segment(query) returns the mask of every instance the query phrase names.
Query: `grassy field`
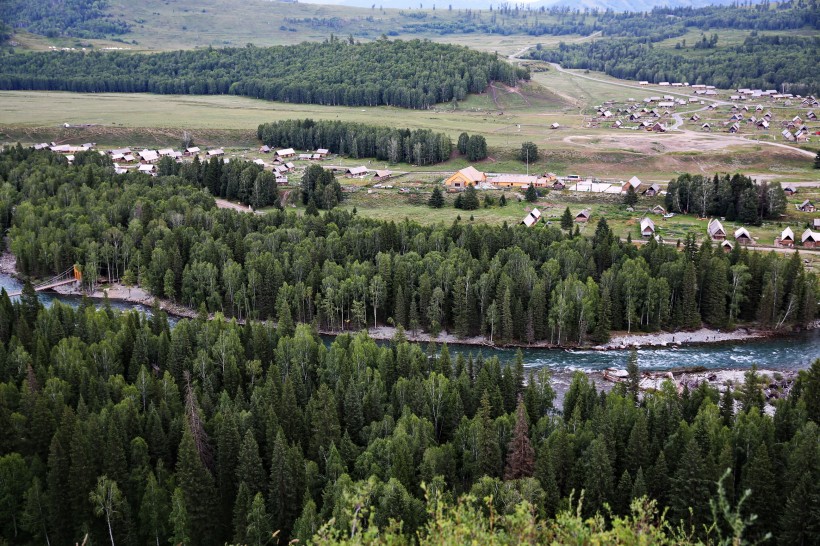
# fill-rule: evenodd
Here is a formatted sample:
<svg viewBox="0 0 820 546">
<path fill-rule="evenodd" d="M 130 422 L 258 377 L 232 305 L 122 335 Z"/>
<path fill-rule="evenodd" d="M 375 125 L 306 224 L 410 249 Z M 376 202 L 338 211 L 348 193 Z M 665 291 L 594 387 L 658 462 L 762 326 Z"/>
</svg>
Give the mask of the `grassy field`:
<svg viewBox="0 0 820 546">
<path fill-rule="evenodd" d="M 702 220 L 690 215 L 679 215 L 666 219 L 649 212 L 654 205 L 663 203 L 663 198 L 642 198 L 631 212 L 621 202 L 620 196 L 580 194 L 568 191 L 552 191 L 533 204 L 519 201 L 516 192 L 504 191 L 509 204 L 503 207 L 497 205 L 472 211 L 466 211 L 453 208 L 453 194 L 445 195 L 445 208 L 433 209 L 425 205 L 433 187 L 412 174 L 392 181 L 394 190 L 367 190 L 363 187 L 347 195 L 340 207 L 346 210 L 355 210 L 361 216 L 382 220 L 402 221 L 406 219 L 426 225 L 449 224 L 458 221 L 465 223 L 517 225 L 534 205 L 543 213 L 544 225 L 560 226 L 560 216 L 568 206 L 573 215 L 586 208 L 592 211 L 590 222 L 577 224 L 582 234 L 592 235 L 599 219 L 604 216 L 615 234 L 624 240 L 630 236 L 636 242 L 640 241 L 640 221 L 646 214 L 653 219 L 657 233 L 668 243 L 683 241 L 690 232 L 700 241 L 705 240 L 707 220 Z M 820 187 L 804 188 L 790 201 L 785 218 L 779 222 L 766 222 L 761 226 L 746 226 L 757 243 L 753 248 L 763 251 L 770 251 L 774 241 L 786 226 L 790 226 L 798 237 L 817 214 L 806 214 L 795 211 L 794 203 L 810 197 L 816 203 L 820 198 Z M 803 251 L 803 255 L 812 270 L 820 272 L 820 253 Z M 723 224 L 733 241 L 733 232 L 742 224 L 727 221 Z M 498 202 L 502 191 L 480 192 L 482 204 L 484 195 L 490 195 Z M 412 193 L 398 193 L 398 188 L 404 188 Z"/>
<path fill-rule="evenodd" d="M 753 142 L 733 141 L 728 147 L 722 134 L 704 134 L 693 140 L 674 135 L 584 127 L 584 116 L 561 111 L 566 105 L 549 92 L 537 89 L 525 95 L 530 104 L 522 103 L 521 96 L 501 89 L 498 93 L 499 110 L 485 109 L 494 105 L 489 93 L 469 98 L 454 111 L 449 108 L 419 111 L 385 107 L 373 108 L 331 107 L 275 103 L 234 96 L 163 96 L 143 94 L 106 94 L 92 95 L 41 92 L 0 92 L 0 142 L 96 142 L 101 146 L 178 146 L 183 130 L 192 131 L 199 144 L 238 148 L 237 153 L 249 152 L 258 145 L 255 134 L 258 123 L 291 118 L 338 119 L 400 127 L 429 128 L 446 133 L 455 141 L 461 132 L 485 134 L 490 148 L 490 158 L 476 165 L 487 172 L 526 172 L 526 165 L 516 158 L 522 141 L 535 141 L 541 151 L 541 160 L 530 165 L 530 172 L 551 172 L 622 179 L 637 175 L 645 179 L 665 181 L 682 172 L 708 173 L 738 171 L 785 181 L 820 180 L 820 172 L 811 168 L 811 160 L 782 148 L 769 147 Z M 468 165 L 462 157 L 427 169 L 437 171 L 455 170 Z M 547 128 L 555 120 L 563 126 L 558 131 Z M 62 124 L 94 126 L 64 128 Z"/>
</svg>

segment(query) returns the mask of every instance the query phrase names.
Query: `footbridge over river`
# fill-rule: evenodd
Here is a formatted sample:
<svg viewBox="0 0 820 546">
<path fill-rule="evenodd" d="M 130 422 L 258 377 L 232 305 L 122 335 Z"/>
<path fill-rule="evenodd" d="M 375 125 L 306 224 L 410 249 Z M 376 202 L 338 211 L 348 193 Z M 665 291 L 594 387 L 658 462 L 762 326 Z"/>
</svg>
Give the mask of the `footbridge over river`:
<svg viewBox="0 0 820 546">
<path fill-rule="evenodd" d="M 82 274 L 78 267 L 75 266 L 49 279 L 43 281 L 33 286 L 36 293 L 37 292 L 49 290 L 57 287 L 74 283 L 80 283 L 82 280 Z M 16 291 L 8 294 L 9 297 L 14 297 L 22 295 L 22 291 Z"/>
</svg>

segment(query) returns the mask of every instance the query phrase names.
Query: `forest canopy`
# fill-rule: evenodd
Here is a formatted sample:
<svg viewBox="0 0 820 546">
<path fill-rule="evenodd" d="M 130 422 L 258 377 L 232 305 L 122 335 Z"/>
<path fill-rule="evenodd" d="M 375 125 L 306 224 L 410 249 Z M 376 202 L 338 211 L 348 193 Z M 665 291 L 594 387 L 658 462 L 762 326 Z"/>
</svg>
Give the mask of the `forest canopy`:
<svg viewBox="0 0 820 546">
<path fill-rule="evenodd" d="M 429 165 L 449 160 L 452 150 L 452 143 L 446 134 L 423 129 L 414 130 L 383 127 L 351 122 L 331 121 L 307 119 L 303 120 L 286 120 L 270 123 L 260 124 L 257 131 L 257 137 L 265 144 L 272 147 L 291 147 L 301 150 L 328 149 L 331 153 L 346 154 L 353 158 L 372 157 L 381 161 L 414 163 L 418 165 Z"/>
<path fill-rule="evenodd" d="M 623 38 L 571 44 L 561 42 L 557 48 L 532 51 L 529 58 L 558 63 L 565 68 L 578 68 L 599 71 L 618 78 L 648 81 L 654 83 L 665 81 L 695 84 L 710 84 L 722 89 L 743 88 L 775 89 L 796 94 L 820 93 L 820 83 L 816 70 L 816 59 L 820 58 L 820 37 L 780 36 L 748 36 L 741 45 L 720 47 L 719 32 L 717 38 L 718 47 L 709 48 L 707 52 L 697 51 L 701 46 L 699 41 L 680 49 L 665 49 L 640 40 Z"/>
<path fill-rule="evenodd" d="M 820 462 L 817 424 L 820 419 L 820 361 L 801 374 L 790 393 L 774 403 L 774 417 L 764 411 L 763 378 L 752 368 L 735 393 L 721 393 L 707 383 L 681 392 L 670 382 L 639 398 L 636 382 L 602 392 L 582 373 L 576 373 L 560 405 L 546 369 L 526 371 L 520 351 L 511 362 L 409 343 L 400 327 L 390 344 L 378 344 L 364 332 L 344 332 L 326 344 L 316 330 L 360 330 L 388 319 L 411 328 L 452 328 L 459 336 L 480 332 L 506 340 L 608 335 L 608 328 L 694 328 L 743 320 L 803 324 L 816 318 L 817 282 L 798 258 L 735 250 L 729 254 L 689 239 L 680 251 L 651 241 L 640 249 L 615 239 L 602 219 L 593 238 L 565 235 L 559 229 L 376 222 L 335 210 L 314 216 L 275 211 L 260 216 L 216 208 L 211 191 L 251 189 L 261 174 L 239 161 L 183 164 L 175 173 L 115 175 L 110 159 L 90 151 L 76 154 L 74 166 L 55 153 L 16 147 L 0 151 L 0 230 L 8 230 L 22 274 L 47 275 L 78 264 L 88 286 L 98 273 L 199 309 L 198 318 L 171 323 L 163 311 L 116 313 L 104 303 L 99 310 L 85 298 L 76 309 L 58 302 L 44 309 L 29 282 L 14 303 L 0 290 L 0 539 L 17 544 L 103 543 L 265 544 L 275 530 L 282 541 L 297 539 L 412 541 L 417 530 L 434 541 L 462 544 L 464 536 L 493 536 L 506 543 L 565 540 L 581 527 L 609 544 L 617 534 L 630 544 L 636 530 L 655 544 L 679 544 L 728 536 L 758 541 L 771 532 L 781 543 L 807 543 L 820 525 Z"/>
<path fill-rule="evenodd" d="M 458 46 L 421 41 L 382 41 L 360 44 L 332 39 L 323 43 L 307 43 L 291 46 L 208 49 L 145 54 L 122 52 L 53 52 L 8 54 L 0 58 L 0 88 L 10 90 L 54 90 L 84 92 L 146 92 L 164 94 L 232 94 L 285 102 L 353 106 L 388 105 L 422 110 L 438 103 L 464 99 L 468 93 L 484 92 L 491 81 L 501 81 L 514 86 L 519 79 L 529 79 L 528 70 L 515 67 L 493 55 Z"/>
<path fill-rule="evenodd" d="M 32 33 L 44 35 L 51 38 L 62 36 L 82 38 L 104 38 L 111 35 L 120 35 L 130 31 L 130 26 L 123 21 L 115 20 L 107 10 L 110 4 L 105 0 L 55 0 L 47 2 L 34 2 L 27 0 L 6 0 L 0 13 L 0 20 L 14 28 L 22 28 Z"/>
<path fill-rule="evenodd" d="M 574 236 L 555 227 L 487 226 L 456 222 L 449 226 L 373 221 L 336 208 L 317 216 L 303 216 L 277 209 L 263 215 L 239 215 L 215 208 L 212 196 L 270 199 L 276 196 L 256 187 L 272 180 L 255 165 L 237 161 L 185 162 L 169 176 L 115 175 L 108 159 L 94 152 L 77 154 L 73 167 L 51 152 L 12 148 L 0 155 L 1 202 L 7 205 L 0 219 L 10 230 L 11 248 L 24 275 L 49 276 L 79 264 L 92 284 L 94 273 L 138 284 L 157 296 L 232 317 L 314 323 L 323 331 L 357 330 L 367 325 L 394 324 L 414 331 L 451 332 L 460 337 L 483 336 L 493 343 L 547 342 L 563 346 L 605 341 L 612 330 L 698 329 L 702 323 L 718 328 L 745 322 L 774 327 L 805 326 L 817 317 L 817 280 L 796 253 L 790 257 L 735 248 L 730 254 L 707 242 L 699 245 L 692 235 L 677 248 L 651 240 L 640 248 L 618 239 L 602 217 L 592 237 Z M 760 207 L 767 208 L 773 194 L 749 192 L 747 177 L 719 178 L 716 205 L 741 203 L 738 214 L 757 214 Z M 331 210 L 341 196 L 337 183 L 308 171 L 302 182 L 302 202 Z M 678 185 L 679 204 L 692 207 L 713 180 L 696 178 L 696 182 Z"/>
</svg>

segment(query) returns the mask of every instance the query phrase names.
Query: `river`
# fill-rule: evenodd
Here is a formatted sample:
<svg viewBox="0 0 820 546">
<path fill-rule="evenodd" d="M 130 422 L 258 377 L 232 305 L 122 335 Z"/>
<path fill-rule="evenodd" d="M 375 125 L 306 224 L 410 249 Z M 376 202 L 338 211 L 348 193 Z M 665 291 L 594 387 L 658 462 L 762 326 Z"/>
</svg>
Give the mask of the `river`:
<svg viewBox="0 0 820 546">
<path fill-rule="evenodd" d="M 637 351 L 641 369 L 648 371 L 659 371 L 684 367 L 701 367 L 709 369 L 744 369 L 756 364 L 761 368 L 776 370 L 791 370 L 807 368 L 816 359 L 820 358 L 820 329 L 789 336 L 758 339 L 740 342 L 692 345 L 673 348 L 644 348 Z M 547 367 L 556 372 L 564 372 L 572 370 L 599 371 L 612 367 L 625 368 L 629 352 L 625 350 L 596 351 L 584 350 L 524 349 L 523 353 L 525 366 L 529 368 Z M 461 345 L 450 345 L 450 351 L 453 356 L 458 352 L 478 354 L 479 350 L 485 357 L 498 356 L 503 363 L 515 359 L 515 349 L 498 349 Z M 47 306 L 57 299 L 72 306 L 79 306 L 80 299 L 73 296 L 63 296 L 52 293 L 40 293 L 39 298 Z M 14 277 L 0 273 L 0 286 L 10 292 L 21 290 L 21 284 Z M 150 307 L 116 301 L 110 301 L 112 308 L 122 310 L 135 309 L 150 314 Z M 327 340 L 333 339 L 328 336 L 322 336 Z"/>
</svg>

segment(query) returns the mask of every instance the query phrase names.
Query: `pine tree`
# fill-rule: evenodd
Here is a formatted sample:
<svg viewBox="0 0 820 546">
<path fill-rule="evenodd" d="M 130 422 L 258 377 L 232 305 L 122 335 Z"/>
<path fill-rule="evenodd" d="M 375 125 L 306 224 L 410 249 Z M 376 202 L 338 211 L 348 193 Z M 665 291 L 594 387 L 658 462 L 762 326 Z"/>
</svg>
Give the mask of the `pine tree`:
<svg viewBox="0 0 820 546">
<path fill-rule="evenodd" d="M 220 500 L 221 528 L 222 536 L 229 537 L 232 524 L 230 514 L 235 502 L 238 484 L 236 477 L 236 471 L 241 439 L 239 433 L 236 414 L 232 411 L 228 411 L 223 414 L 223 419 L 218 431 L 217 446 L 217 483 L 219 490 Z"/>
<path fill-rule="evenodd" d="M 246 536 L 248 524 L 248 515 L 250 511 L 252 502 L 255 495 L 250 492 L 248 484 L 242 482 L 239 487 L 234 505 L 231 512 L 233 516 L 233 542 L 237 544 L 245 544 L 248 540 Z"/>
<path fill-rule="evenodd" d="M 249 490 L 255 493 L 260 492 L 265 493 L 267 490 L 265 473 L 262 463 L 257 442 L 250 428 L 246 433 L 239 452 L 238 463 L 236 469 L 236 483 L 240 484 L 244 483 L 248 485 Z"/>
<path fill-rule="evenodd" d="M 249 545 L 258 546 L 269 544 L 272 538 L 272 528 L 270 518 L 266 511 L 264 498 L 261 493 L 257 493 L 254 498 L 247 516 L 246 539 Z"/>
<path fill-rule="evenodd" d="M 651 497 L 657 500 L 661 506 L 665 506 L 669 504 L 670 488 L 669 481 L 670 483 L 669 473 L 664 453 L 661 450 L 649 475 L 648 487 Z"/>
<path fill-rule="evenodd" d="M 500 476 L 501 454 L 500 445 L 499 447 L 497 429 L 492 417 L 492 410 L 487 392 L 485 391 L 482 397 L 480 407 L 476 417 L 478 422 L 479 429 L 478 434 L 479 453 L 478 454 L 478 474 L 493 477 Z"/>
<path fill-rule="evenodd" d="M 523 397 L 519 393 L 516 411 L 516 422 L 512 440 L 510 442 L 507 453 L 507 463 L 504 475 L 504 480 L 513 480 L 528 477 L 532 477 L 534 470 L 534 451 L 530 443 L 526 408 L 523 401 Z"/>
<path fill-rule="evenodd" d="M 820 169 L 820 151 L 818 151 L 815 157 L 813 167 L 814 165 L 814 169 Z"/>
<path fill-rule="evenodd" d="M 642 467 L 639 467 L 634 481 L 631 494 L 631 498 L 638 499 L 647 495 L 648 493 L 645 481 Z"/>
<path fill-rule="evenodd" d="M 731 388 L 727 387 L 721 394 L 720 403 L 720 411 L 721 419 L 724 425 L 731 428 L 734 421 L 734 397 Z"/>
<path fill-rule="evenodd" d="M 308 544 L 310 540 L 318 531 L 321 524 L 321 520 L 318 515 L 316 503 L 306 493 L 305 498 L 305 502 L 300 516 L 295 523 L 293 533 L 295 539 L 298 539 L 298 544 Z"/>
<path fill-rule="evenodd" d="M 155 544 L 165 543 L 166 539 L 168 514 L 170 510 L 170 500 L 167 492 L 158 482 L 154 472 L 149 472 L 145 486 L 145 490 L 140 504 L 139 515 L 140 529 L 145 540 Z"/>
<path fill-rule="evenodd" d="M 628 206 L 634 206 L 638 200 L 638 196 L 632 184 L 629 184 L 626 192 L 623 198 L 623 203 Z"/>
<path fill-rule="evenodd" d="M 531 183 L 527 188 L 525 195 L 525 201 L 532 203 L 538 201 L 538 194 L 536 190 L 534 185 Z"/>
<path fill-rule="evenodd" d="M 479 207 L 479 201 L 478 197 L 477 192 L 474 186 L 469 184 L 463 194 L 462 203 L 462 210 L 477 210 Z"/>
<path fill-rule="evenodd" d="M 611 291 L 608 284 L 603 284 L 598 301 L 596 317 L 596 321 L 592 335 L 592 340 L 600 344 L 606 343 L 610 338 L 610 334 L 612 311 Z"/>
<path fill-rule="evenodd" d="M 603 504 L 610 499 L 613 492 L 613 472 L 604 437 L 600 436 L 592 441 L 587 451 L 586 460 L 586 467 L 584 471 L 584 488 L 585 492 L 584 501 L 585 512 L 590 515 L 603 510 Z"/>
<path fill-rule="evenodd" d="M 805 404 L 807 417 L 816 423 L 820 423 L 820 359 L 816 359 L 808 370 L 801 371 L 799 377 L 799 384 L 802 386 L 801 399 Z"/>
<path fill-rule="evenodd" d="M 457 149 L 459 154 L 464 155 L 467 153 L 467 147 L 470 139 L 469 135 L 465 132 L 464 132 L 459 135 L 457 142 Z"/>
<path fill-rule="evenodd" d="M 438 209 L 443 207 L 444 203 L 444 199 L 440 188 L 437 185 L 433 190 L 431 196 L 428 201 L 428 206 Z"/>
<path fill-rule="evenodd" d="M 569 207 L 566 208 L 562 215 L 560 225 L 563 230 L 571 231 L 573 227 L 574 221 L 573 223 L 573 218 L 571 213 Z"/>
<path fill-rule="evenodd" d="M 760 377 L 757 371 L 757 367 L 754 363 L 751 368 L 744 373 L 744 382 L 739 391 L 739 398 L 741 405 L 742 411 L 747 412 L 752 408 L 756 408 L 762 412 L 765 405 L 765 400 L 761 388 L 760 381 Z"/>
<path fill-rule="evenodd" d="M 637 402 L 640 391 L 640 382 L 641 378 L 640 371 L 638 364 L 638 358 L 637 351 L 634 347 L 630 352 L 626 370 L 627 371 L 626 388 L 628 393 L 632 396 L 633 400 Z"/>
<path fill-rule="evenodd" d="M 180 443 L 177 467 L 177 476 L 179 487 L 183 496 L 185 515 L 190 534 L 191 541 L 196 544 L 213 544 L 215 524 L 217 520 L 214 508 L 217 496 L 213 478 L 210 471 L 203 462 L 198 451 L 190 428 L 186 426 Z M 177 532 L 177 525 L 173 524 L 175 537 Z M 175 492 L 174 504 L 178 503 Z M 182 510 L 175 505 L 173 510 Z"/>
<path fill-rule="evenodd" d="M 700 327 L 701 321 L 697 306 L 697 299 L 696 295 L 697 285 L 696 275 L 693 262 L 687 260 L 685 265 L 682 286 L 683 325 L 685 328 L 694 329 Z"/>
<path fill-rule="evenodd" d="M 699 445 L 694 438 L 688 442 L 679 462 L 672 484 L 670 503 L 674 522 L 682 521 L 688 529 L 700 530 L 708 519 L 708 511 L 704 499 L 711 497 L 706 476 L 706 467 L 702 458 Z"/>
<path fill-rule="evenodd" d="M 171 502 L 171 511 L 169 517 L 169 524 L 172 534 L 170 542 L 175 545 L 181 545 L 186 546 L 192 543 L 192 536 L 184 494 L 181 488 L 177 487 L 174 491 Z"/>
<path fill-rule="evenodd" d="M 552 455 L 547 445 L 546 441 L 544 441 L 538 451 L 538 455 L 536 460 L 534 473 L 545 493 L 544 503 L 543 503 L 545 515 L 549 517 L 555 514 L 560 500 L 560 491 L 556 480 L 555 471 L 552 462 Z"/>
<path fill-rule="evenodd" d="M 513 315 L 511 305 L 511 292 L 509 286 L 505 290 L 502 297 L 501 314 L 501 336 L 504 341 L 509 342 L 513 340 Z"/>
<path fill-rule="evenodd" d="M 629 471 L 625 469 L 621 476 L 615 491 L 615 496 L 613 506 L 616 514 L 625 515 L 629 513 L 630 504 L 632 496 L 633 484 Z"/>
<path fill-rule="evenodd" d="M 775 528 L 777 511 L 771 508 L 777 505 L 778 494 L 777 479 L 773 471 L 771 462 L 765 442 L 760 442 L 744 470 L 743 488 L 751 491 L 749 498 L 743 506 L 745 515 L 757 515 L 757 520 L 753 525 L 748 536 L 751 539 L 762 539 L 766 532 Z"/>
</svg>

